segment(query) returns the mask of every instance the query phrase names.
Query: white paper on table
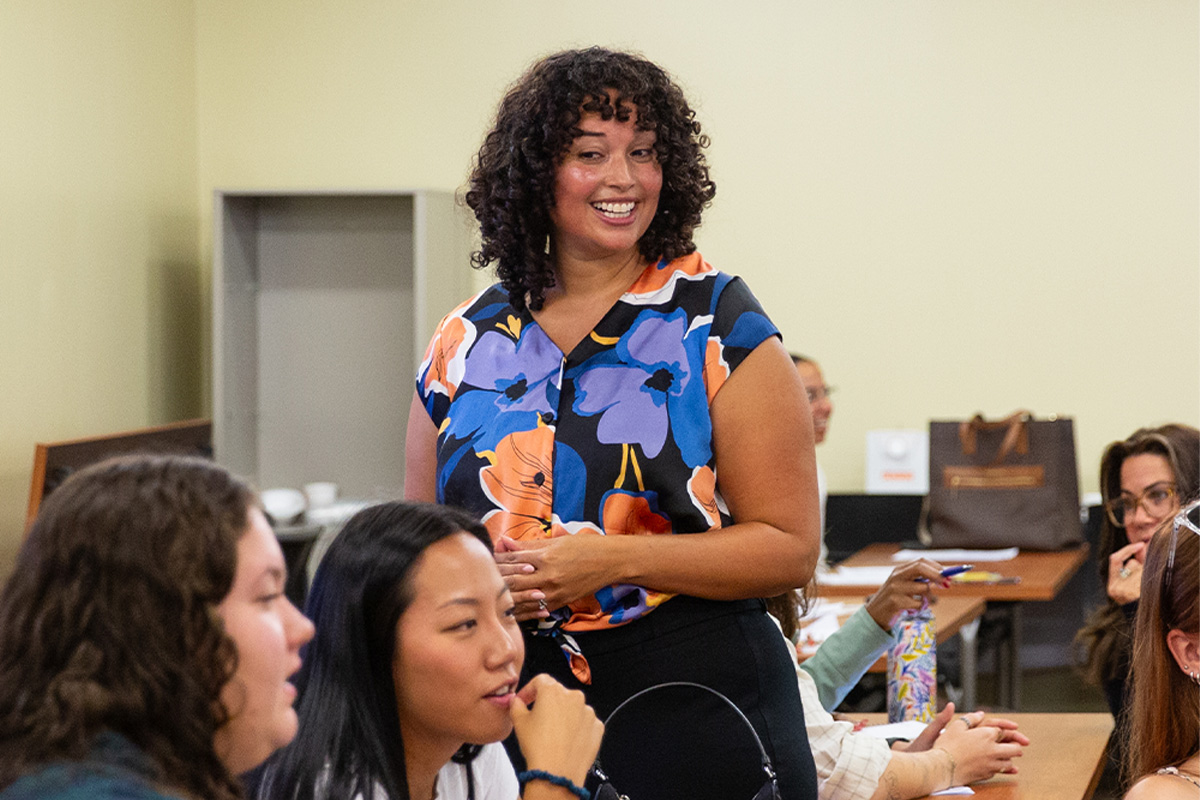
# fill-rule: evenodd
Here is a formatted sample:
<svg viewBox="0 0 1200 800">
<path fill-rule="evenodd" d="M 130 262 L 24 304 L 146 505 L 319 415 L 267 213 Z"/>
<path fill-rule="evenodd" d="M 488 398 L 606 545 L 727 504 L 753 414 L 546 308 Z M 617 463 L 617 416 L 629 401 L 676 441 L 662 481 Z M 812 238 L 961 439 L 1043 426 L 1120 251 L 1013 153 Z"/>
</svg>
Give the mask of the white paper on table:
<svg viewBox="0 0 1200 800">
<path fill-rule="evenodd" d="M 955 786 L 937 792 L 933 792 L 930 796 L 957 796 L 974 795 L 975 793 L 969 786 Z"/>
<path fill-rule="evenodd" d="M 891 566 L 868 566 L 852 567 L 840 566 L 818 578 L 818 585 L 841 586 L 878 586 L 884 583 L 893 570 Z"/>
<path fill-rule="evenodd" d="M 799 620 L 802 626 L 815 619 L 826 614 L 841 615 L 848 615 L 853 613 L 864 604 L 858 601 L 845 601 L 832 598 L 816 597 L 809 604 L 807 613 Z"/>
<path fill-rule="evenodd" d="M 1019 547 L 1000 549 L 955 549 L 915 550 L 907 549 L 899 551 L 892 556 L 893 561 L 909 561 L 921 558 L 928 558 L 945 564 L 954 562 L 969 563 L 1006 561 L 1016 558 L 1019 553 Z"/>
<path fill-rule="evenodd" d="M 921 734 L 927 728 L 927 723 L 913 720 L 909 720 L 900 722 L 866 726 L 857 733 L 861 735 L 870 736 L 883 739 L 902 739 L 911 741 Z"/>
<path fill-rule="evenodd" d="M 807 656 L 811 656 L 816 650 L 819 645 L 840 628 L 838 614 L 822 614 L 803 625 L 800 629 L 800 651 Z"/>
</svg>

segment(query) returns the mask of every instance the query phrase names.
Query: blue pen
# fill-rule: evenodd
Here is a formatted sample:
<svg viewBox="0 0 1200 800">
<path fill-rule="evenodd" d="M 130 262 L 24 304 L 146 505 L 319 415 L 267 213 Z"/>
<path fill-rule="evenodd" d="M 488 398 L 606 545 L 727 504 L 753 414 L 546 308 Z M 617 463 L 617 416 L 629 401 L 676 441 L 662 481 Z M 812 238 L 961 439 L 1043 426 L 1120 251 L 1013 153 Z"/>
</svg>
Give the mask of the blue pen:
<svg viewBox="0 0 1200 800">
<path fill-rule="evenodd" d="M 967 572 L 974 569 L 974 565 L 964 564 L 943 569 L 940 574 L 944 578 L 949 578 L 956 575 Z M 929 579 L 923 577 L 915 579 L 920 582 L 929 582 Z"/>
</svg>

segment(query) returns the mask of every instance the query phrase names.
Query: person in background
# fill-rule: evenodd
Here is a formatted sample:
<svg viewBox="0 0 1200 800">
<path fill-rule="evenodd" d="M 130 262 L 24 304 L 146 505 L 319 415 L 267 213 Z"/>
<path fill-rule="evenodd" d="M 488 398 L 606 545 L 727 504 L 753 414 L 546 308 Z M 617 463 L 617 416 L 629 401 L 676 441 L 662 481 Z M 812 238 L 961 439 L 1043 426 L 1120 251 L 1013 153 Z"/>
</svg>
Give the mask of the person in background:
<svg viewBox="0 0 1200 800">
<path fill-rule="evenodd" d="M 1125 775 L 1136 782 L 1127 793 L 1126 800 L 1170 800 L 1200 797 L 1200 604 L 1200 502 L 1194 500 L 1180 513 L 1157 530 L 1145 551 L 1142 588 L 1135 628 L 1131 678 L 1133 688 Z"/>
<path fill-rule="evenodd" d="M 231 800 L 244 796 L 238 777 L 292 739 L 298 728 L 289 676 L 301 666 L 300 649 L 312 636 L 313 626 L 284 596 L 286 562 L 251 488 L 211 462 L 191 458 L 147 456 L 108 460 L 76 472 L 46 499 L 19 553 L 14 571 L 0 595 L 0 798 L 7 800 L 165 800 L 172 798 Z"/>
<path fill-rule="evenodd" d="M 598 750 L 603 727 L 578 691 L 568 691 L 544 674 L 517 691 L 524 650 L 512 599 L 494 562 L 487 530 L 468 514 L 445 506 L 391 502 L 367 508 L 352 517 L 327 551 L 317 571 L 306 609 L 319 627 L 296 681 L 301 732 L 292 745 L 279 752 L 263 770 L 258 796 L 264 800 L 426 800 L 512 800 L 519 794 L 518 779 L 500 741 L 514 729 L 531 771 L 523 798 L 572 800 L 575 795 L 553 779 L 581 786 Z"/>
<path fill-rule="evenodd" d="M 813 424 L 814 444 L 821 445 L 826 438 L 829 422 L 834 408 L 831 397 L 836 387 L 827 386 L 819 364 L 810 358 L 794 353 L 789 354 L 803 383 L 809 404 Z M 825 542 L 825 509 L 828 490 L 825 474 L 818 462 L 816 466 L 820 512 L 820 557 L 819 566 L 823 568 L 828 566 L 828 554 Z"/>
<path fill-rule="evenodd" d="M 1110 755 L 1120 764 L 1127 700 L 1133 623 L 1140 595 L 1146 546 L 1155 529 L 1179 510 L 1181 498 L 1200 494 L 1200 431 L 1188 425 L 1172 424 L 1136 430 L 1129 438 L 1110 444 L 1101 458 L 1100 482 L 1105 514 L 1102 524 L 1098 554 L 1101 582 L 1106 588 L 1105 604 L 1093 614 L 1076 638 L 1084 650 L 1086 676 L 1102 688 L 1117 724 Z"/>
<path fill-rule="evenodd" d="M 406 496 L 464 507 L 485 521 L 526 631 L 526 673 L 548 673 L 580 690 L 603 717 L 639 690 L 665 681 L 690 679 L 727 695 L 751 720 L 775 766 L 784 800 L 815 797 L 816 783 L 791 662 L 761 599 L 808 583 L 818 558 L 819 520 L 811 423 L 802 385 L 771 320 L 742 280 L 712 268 L 696 250 L 692 235 L 715 192 L 703 151 L 708 141 L 679 87 L 660 67 L 634 54 L 592 48 L 555 53 L 537 62 L 508 92 L 478 154 L 466 198 L 482 228 L 476 266 L 495 264 L 501 282 L 464 303 L 440 323 L 420 369 L 406 440 Z M 728 800 L 729 763 L 740 756 L 756 768 L 760 757 L 750 744 L 731 753 L 722 729 L 705 723 L 705 705 L 696 705 L 691 747 L 725 749 L 727 764 L 697 782 L 702 796 Z M 636 798 L 638 785 L 698 778 L 665 771 L 649 759 L 622 789 Z"/>
</svg>

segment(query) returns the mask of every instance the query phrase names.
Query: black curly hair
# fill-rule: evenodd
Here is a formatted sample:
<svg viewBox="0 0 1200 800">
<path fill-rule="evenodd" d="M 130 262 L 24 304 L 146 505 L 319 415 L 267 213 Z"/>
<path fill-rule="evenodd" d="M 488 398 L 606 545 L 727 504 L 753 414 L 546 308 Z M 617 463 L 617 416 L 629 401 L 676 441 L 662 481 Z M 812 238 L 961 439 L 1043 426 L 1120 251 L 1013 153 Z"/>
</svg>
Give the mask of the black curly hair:
<svg viewBox="0 0 1200 800">
<path fill-rule="evenodd" d="M 180 796 L 225 800 L 243 797 L 240 781 L 227 770 L 214 749 L 214 735 L 230 716 L 220 699 L 221 689 L 236 671 L 237 651 L 215 610 L 234 582 L 237 542 L 248 525 L 248 509 L 258 502 L 249 486 L 212 462 L 175 456 L 132 456 L 104 461 L 74 474 L 46 499 L 20 552 L 13 574 L 0 594 L 0 791 L 24 774 L 54 762 L 85 760 L 99 732 L 121 733 L 151 759 L 156 784 Z"/>
<path fill-rule="evenodd" d="M 632 54 L 595 47 L 556 53 L 537 62 L 508 92 L 499 105 L 495 124 L 478 152 L 465 198 L 480 224 L 482 246 L 471 256 L 474 267 L 483 268 L 495 262 L 499 279 L 517 310 L 542 308 L 545 290 L 555 284 L 554 264 L 546 244 L 553 230 L 550 213 L 553 206 L 556 169 L 574 139 L 582 133 L 578 125 L 583 112 L 599 113 L 604 120 L 627 121 L 636 108 L 636 127 L 657 133 L 655 151 L 664 176 L 656 214 L 638 246 L 645 259 L 672 259 L 694 252 L 693 233 L 716 191 L 702 151 L 709 143 L 682 92 L 665 71 L 648 60 Z"/>
</svg>

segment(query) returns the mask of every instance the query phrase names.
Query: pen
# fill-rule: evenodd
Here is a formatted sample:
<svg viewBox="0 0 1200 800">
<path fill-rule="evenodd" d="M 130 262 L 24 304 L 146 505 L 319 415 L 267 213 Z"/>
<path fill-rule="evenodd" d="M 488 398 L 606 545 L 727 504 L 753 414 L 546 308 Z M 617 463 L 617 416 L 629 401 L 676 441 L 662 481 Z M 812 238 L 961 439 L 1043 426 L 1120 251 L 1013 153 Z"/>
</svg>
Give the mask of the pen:
<svg viewBox="0 0 1200 800">
<path fill-rule="evenodd" d="M 967 564 L 944 568 L 940 573 L 943 578 L 947 578 L 973 570 L 975 565 Z M 915 579 L 920 582 L 929 582 L 929 579 L 922 577 Z"/>
</svg>

